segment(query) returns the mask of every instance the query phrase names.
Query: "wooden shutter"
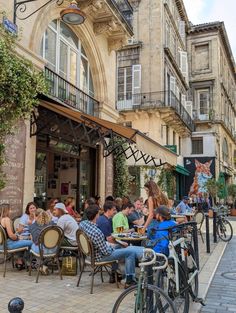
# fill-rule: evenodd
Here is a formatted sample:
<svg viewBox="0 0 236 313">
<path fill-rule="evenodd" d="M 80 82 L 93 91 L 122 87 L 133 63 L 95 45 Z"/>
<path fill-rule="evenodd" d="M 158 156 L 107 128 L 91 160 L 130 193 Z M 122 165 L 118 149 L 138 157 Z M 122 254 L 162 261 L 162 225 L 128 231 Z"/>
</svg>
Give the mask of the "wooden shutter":
<svg viewBox="0 0 236 313">
<path fill-rule="evenodd" d="M 187 52 L 183 51 L 180 51 L 180 65 L 181 71 L 186 80 L 187 82 L 188 80 L 188 65 Z"/>
<path fill-rule="evenodd" d="M 132 78 L 133 86 L 133 94 L 141 93 L 141 64 L 137 64 L 139 65 L 133 65 L 132 68 L 132 76 L 133 80 Z"/>
</svg>

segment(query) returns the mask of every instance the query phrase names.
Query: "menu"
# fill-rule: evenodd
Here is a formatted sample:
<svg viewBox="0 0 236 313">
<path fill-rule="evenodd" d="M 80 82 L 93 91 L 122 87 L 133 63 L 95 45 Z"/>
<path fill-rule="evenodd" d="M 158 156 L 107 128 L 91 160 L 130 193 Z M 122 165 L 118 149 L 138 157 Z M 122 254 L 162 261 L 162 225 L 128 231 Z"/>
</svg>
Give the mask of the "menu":
<svg viewBox="0 0 236 313">
<path fill-rule="evenodd" d="M 11 211 L 11 216 L 13 217 L 18 216 L 22 214 L 23 198 L 24 175 L 25 157 L 26 135 L 26 127 L 24 122 L 22 121 L 15 130 L 13 135 L 6 136 L 5 145 L 5 162 L 2 169 L 6 176 L 6 184 L 5 188 L 0 191 L 0 207 L 4 204 L 9 204 Z"/>
</svg>

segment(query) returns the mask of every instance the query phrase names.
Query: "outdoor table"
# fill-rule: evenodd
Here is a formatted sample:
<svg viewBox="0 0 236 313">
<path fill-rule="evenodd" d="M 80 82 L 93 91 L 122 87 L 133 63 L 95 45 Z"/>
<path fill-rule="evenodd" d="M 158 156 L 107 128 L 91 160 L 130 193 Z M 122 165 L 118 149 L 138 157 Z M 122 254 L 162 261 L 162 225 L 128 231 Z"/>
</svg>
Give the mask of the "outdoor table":
<svg viewBox="0 0 236 313">
<path fill-rule="evenodd" d="M 176 214 L 171 214 L 171 217 L 175 219 L 180 218 L 187 217 L 188 221 L 190 221 L 193 217 L 195 214 L 194 213 L 186 212 L 188 213 Z"/>
<path fill-rule="evenodd" d="M 117 234 L 119 233 L 113 233 L 112 236 L 113 238 L 118 240 L 129 241 L 130 243 L 140 241 L 147 239 L 147 236 L 145 235 L 135 235 L 137 234 L 133 235 L 128 233 L 123 233 Z"/>
</svg>

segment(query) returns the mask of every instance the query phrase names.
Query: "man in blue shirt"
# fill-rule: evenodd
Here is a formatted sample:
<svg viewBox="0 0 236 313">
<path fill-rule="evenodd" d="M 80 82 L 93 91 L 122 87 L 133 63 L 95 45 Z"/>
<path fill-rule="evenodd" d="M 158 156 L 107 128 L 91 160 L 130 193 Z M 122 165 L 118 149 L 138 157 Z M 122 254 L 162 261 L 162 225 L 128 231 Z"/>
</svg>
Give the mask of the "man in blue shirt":
<svg viewBox="0 0 236 313">
<path fill-rule="evenodd" d="M 113 201 L 106 201 L 103 206 L 104 214 L 99 217 L 96 223 L 97 223 L 98 228 L 101 230 L 104 235 L 106 240 L 111 243 L 115 243 L 115 241 L 111 235 L 112 233 L 112 218 L 116 213 L 117 212 L 116 207 Z"/>
<path fill-rule="evenodd" d="M 189 205 L 189 198 L 188 196 L 184 196 L 182 201 L 178 204 L 176 208 L 176 212 L 182 214 L 189 212 L 193 211 L 192 210 L 190 206 Z"/>
<path fill-rule="evenodd" d="M 148 238 L 150 239 L 153 244 L 153 250 L 158 253 L 162 253 L 168 256 L 169 255 L 169 251 L 168 247 L 169 243 L 168 236 L 168 230 L 165 229 L 172 227 L 178 224 L 172 220 L 171 221 L 171 217 L 169 209 L 165 206 L 159 206 L 154 212 L 155 218 L 156 216 L 156 221 L 154 225 L 150 224 L 150 226 L 148 229 Z"/>
</svg>

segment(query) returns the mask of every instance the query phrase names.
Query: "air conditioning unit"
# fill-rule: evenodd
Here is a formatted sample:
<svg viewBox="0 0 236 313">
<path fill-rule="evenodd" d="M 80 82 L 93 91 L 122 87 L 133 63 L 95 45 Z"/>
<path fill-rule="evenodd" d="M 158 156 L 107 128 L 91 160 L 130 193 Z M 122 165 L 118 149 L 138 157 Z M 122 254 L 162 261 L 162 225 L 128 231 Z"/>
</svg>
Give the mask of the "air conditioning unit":
<svg viewBox="0 0 236 313">
<path fill-rule="evenodd" d="M 193 117 L 193 105 L 192 101 L 186 101 L 185 104 L 185 108 L 188 113 L 191 117 L 192 119 Z"/>
</svg>

